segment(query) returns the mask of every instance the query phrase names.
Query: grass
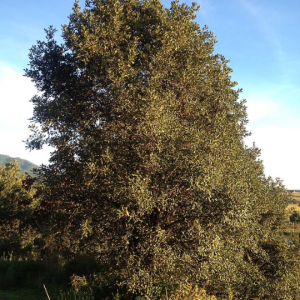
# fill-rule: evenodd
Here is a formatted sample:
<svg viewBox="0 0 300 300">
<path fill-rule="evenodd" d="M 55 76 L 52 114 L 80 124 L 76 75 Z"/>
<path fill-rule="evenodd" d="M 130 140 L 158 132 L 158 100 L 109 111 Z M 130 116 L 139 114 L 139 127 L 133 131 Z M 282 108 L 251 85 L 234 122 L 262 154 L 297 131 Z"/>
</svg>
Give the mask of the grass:
<svg viewBox="0 0 300 300">
<path fill-rule="evenodd" d="M 44 260 L 22 260 L 15 257 L 6 257 L 4 254 L 0 259 L 0 300 L 72 300 L 94 300 L 90 292 L 83 292 L 85 291 L 76 292 L 71 288 L 70 279 L 74 266 L 69 266 L 70 270 L 63 269 L 51 256 Z M 48 298 L 43 285 L 45 284 L 49 296 Z M 87 263 L 86 261 L 81 263 Z"/>
<path fill-rule="evenodd" d="M 286 237 L 293 237 L 295 238 L 300 237 L 300 223 L 294 223 L 290 222 L 290 217 L 294 211 L 300 213 L 300 192 L 290 192 L 290 199 L 288 204 L 286 208 L 286 212 L 287 216 L 286 222 L 282 228 L 280 229 L 280 233 L 281 233 Z"/>
<path fill-rule="evenodd" d="M 11 290 L 6 291 L 0 290 L 0 299 L 7 300 L 49 300 L 45 292 L 42 288 L 40 289 L 27 289 L 21 288 L 23 289 Z M 52 286 L 47 290 L 49 294 L 50 300 L 94 300 L 94 298 L 90 295 L 82 293 L 76 293 L 71 290 L 61 290 L 56 287 Z"/>
<path fill-rule="evenodd" d="M 292 199 L 299 200 L 300 202 L 300 192 L 290 192 L 290 196 Z"/>
<path fill-rule="evenodd" d="M 300 212 L 300 192 L 291 192 L 289 193 L 290 199 L 288 202 L 288 205 L 286 209 L 287 213 L 291 214 L 291 212 L 295 211 Z"/>
<path fill-rule="evenodd" d="M 300 235 L 300 223 L 294 223 L 288 222 L 281 228 L 280 232 L 281 232 L 286 236 L 292 236 L 299 237 Z"/>
<path fill-rule="evenodd" d="M 287 212 L 290 213 L 294 211 L 296 211 L 300 213 L 300 206 L 297 204 L 288 204 L 287 208 L 286 209 Z"/>
<path fill-rule="evenodd" d="M 18 300 L 42 300 L 46 299 L 46 297 L 45 293 L 42 293 L 42 291 L 38 291 L 35 289 L 20 289 L 16 290 L 0 290 L 0 299 Z"/>
</svg>

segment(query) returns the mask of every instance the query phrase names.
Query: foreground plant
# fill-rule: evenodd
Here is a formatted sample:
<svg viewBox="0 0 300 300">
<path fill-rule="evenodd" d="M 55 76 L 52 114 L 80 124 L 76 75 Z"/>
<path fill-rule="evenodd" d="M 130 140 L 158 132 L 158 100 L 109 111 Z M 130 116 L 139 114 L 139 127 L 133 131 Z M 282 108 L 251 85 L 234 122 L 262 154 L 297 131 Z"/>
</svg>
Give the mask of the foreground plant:
<svg viewBox="0 0 300 300">
<path fill-rule="evenodd" d="M 20 178 L 20 169 L 17 161 L 11 161 L 0 168 L 0 253 L 7 256 L 20 255 L 23 249 L 30 248 L 38 234 L 36 229 L 33 225 L 33 213 L 38 203 L 38 199 L 35 196 L 36 191 L 32 186 L 33 178 L 28 175 L 24 175 Z"/>
<path fill-rule="evenodd" d="M 171 294 L 168 298 L 168 295 L 167 295 L 159 300 L 188 300 L 186 299 L 193 300 L 217 300 L 217 298 L 213 295 L 208 295 L 206 291 L 204 289 L 200 289 L 196 286 L 192 287 L 194 286 L 191 284 L 189 285 L 184 285 L 179 289 L 176 290 L 174 294 Z"/>
<path fill-rule="evenodd" d="M 120 288 L 125 298 L 154 299 L 160 296 L 166 287 L 173 289 L 181 282 L 193 282 L 200 287 L 208 280 L 207 291 L 221 295 L 232 286 L 239 297 L 272 297 L 278 284 L 293 267 L 286 254 L 285 245 L 278 239 L 276 230 L 284 220 L 284 211 L 287 194 L 281 182 L 265 177 L 257 148 L 248 148 L 244 145 L 247 117 L 245 103 L 239 99 L 239 91 L 235 89 L 236 83 L 231 81 L 231 71 L 224 56 L 214 53 L 215 38 L 207 27 L 201 28 L 194 20 L 198 7 L 172 2 L 170 8 L 164 7 L 159 0 L 87 0 L 82 10 L 76 0 L 68 25 L 63 25 L 63 44 L 58 44 L 54 38 L 55 30 L 50 27 L 46 32 L 46 42 L 39 41 L 30 51 L 30 64 L 25 74 L 32 79 L 39 91 L 32 99 L 34 106 L 32 134 L 28 141 L 29 149 L 39 149 L 46 144 L 54 147 L 49 166 L 44 166 L 41 172 L 44 188 L 40 210 L 49 248 L 65 256 L 73 257 L 83 252 L 95 256 L 102 268 L 99 276 L 106 279 L 108 294 Z"/>
</svg>

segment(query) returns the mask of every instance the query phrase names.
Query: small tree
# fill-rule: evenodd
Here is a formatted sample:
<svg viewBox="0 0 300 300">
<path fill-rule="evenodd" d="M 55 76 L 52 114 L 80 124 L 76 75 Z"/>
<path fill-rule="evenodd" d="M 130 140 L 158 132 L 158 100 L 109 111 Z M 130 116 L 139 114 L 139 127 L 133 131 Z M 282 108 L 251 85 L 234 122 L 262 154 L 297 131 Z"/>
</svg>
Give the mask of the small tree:
<svg viewBox="0 0 300 300">
<path fill-rule="evenodd" d="M 55 30 L 49 27 L 45 43 L 40 41 L 30 51 L 30 66 L 25 73 L 36 85 L 40 93 L 34 97 L 33 133 L 28 142 L 28 148 L 38 149 L 47 144 L 55 148 L 50 159 L 50 165 L 43 167 L 42 172 L 45 189 L 41 206 L 45 208 L 45 226 L 52 226 L 49 238 L 52 249 L 71 255 L 84 252 L 93 254 L 105 268 L 103 276 L 124 289 L 124 295 L 154 299 L 167 289 L 176 289 L 183 282 L 193 283 L 212 292 L 222 294 L 228 288 L 237 288 L 236 295 L 240 297 L 271 296 L 288 268 L 284 247 L 278 239 L 276 231 L 284 219 L 284 210 L 287 193 L 281 183 L 265 177 L 257 148 L 246 148 L 243 140 L 246 135 L 246 108 L 230 77 L 231 70 L 223 56 L 214 53 L 215 38 L 206 26 L 202 30 L 194 20 L 198 7 L 172 2 L 171 8 L 165 8 L 159 0 L 95 0 L 87 2 L 83 11 L 76 1 L 68 25 L 63 26 L 63 44 L 59 45 L 54 38 Z"/>
<path fill-rule="evenodd" d="M 32 226 L 33 211 L 36 205 L 36 199 L 34 199 L 35 190 L 26 184 L 33 179 L 29 175 L 20 177 L 20 170 L 17 161 L 11 161 L 0 168 L 0 253 L 7 252 L 5 253 L 13 252 L 16 254 L 22 249 L 32 245 L 36 232 Z"/>
<path fill-rule="evenodd" d="M 290 217 L 288 218 L 290 218 L 290 222 L 295 222 L 293 223 L 297 222 L 300 222 L 300 214 L 298 212 L 294 211 Z"/>
</svg>

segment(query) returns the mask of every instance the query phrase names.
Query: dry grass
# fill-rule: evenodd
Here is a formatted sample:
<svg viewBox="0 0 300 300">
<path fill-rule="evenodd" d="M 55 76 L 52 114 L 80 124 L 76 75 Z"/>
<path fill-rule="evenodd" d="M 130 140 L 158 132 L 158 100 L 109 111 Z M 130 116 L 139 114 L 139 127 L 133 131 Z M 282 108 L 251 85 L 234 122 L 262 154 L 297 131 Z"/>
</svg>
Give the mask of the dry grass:
<svg viewBox="0 0 300 300">
<path fill-rule="evenodd" d="M 290 195 L 291 199 L 293 199 L 297 201 L 299 201 L 300 204 L 300 192 L 291 192 Z"/>
<path fill-rule="evenodd" d="M 279 231 L 279 232 L 284 233 L 284 232 L 289 235 L 293 235 L 294 234 L 299 235 L 300 233 L 300 223 L 296 223 L 286 222 L 281 228 Z"/>
<path fill-rule="evenodd" d="M 294 193 L 290 193 L 290 199 L 295 201 L 290 202 L 287 206 L 286 209 L 286 211 L 289 217 L 294 211 L 295 211 L 300 213 L 300 192 L 292 192 Z"/>
<path fill-rule="evenodd" d="M 300 213 L 300 206 L 297 204 L 290 204 L 286 207 L 286 211 L 289 213 L 293 213 L 291 212 L 296 211 Z"/>
<path fill-rule="evenodd" d="M 284 233 L 284 232 L 289 235 L 299 235 L 300 233 L 300 223 L 291 223 L 290 221 L 290 217 L 294 211 L 300 213 L 300 205 L 299 207 L 300 201 L 300 192 L 292 192 L 294 193 L 290 193 L 290 197 L 291 201 L 289 201 L 289 203 L 286 208 L 286 218 L 287 216 L 286 222 L 282 228 L 281 228 L 280 232 Z"/>
</svg>

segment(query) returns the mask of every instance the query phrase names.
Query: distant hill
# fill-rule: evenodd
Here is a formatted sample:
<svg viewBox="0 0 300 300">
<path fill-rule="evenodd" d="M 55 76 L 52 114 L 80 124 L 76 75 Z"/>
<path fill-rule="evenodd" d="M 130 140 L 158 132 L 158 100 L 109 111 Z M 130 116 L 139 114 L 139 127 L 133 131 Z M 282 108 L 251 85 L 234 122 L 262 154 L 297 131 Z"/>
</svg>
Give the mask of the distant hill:
<svg viewBox="0 0 300 300">
<path fill-rule="evenodd" d="M 25 172 L 32 176 L 34 176 L 33 172 L 31 171 L 35 168 L 39 168 L 39 166 L 32 163 L 27 160 L 22 159 L 18 157 L 14 158 L 7 155 L 4 155 L 0 154 L 0 166 L 2 166 L 11 161 L 12 160 L 17 160 L 19 164 L 20 168 L 21 174 L 25 174 Z"/>
</svg>

